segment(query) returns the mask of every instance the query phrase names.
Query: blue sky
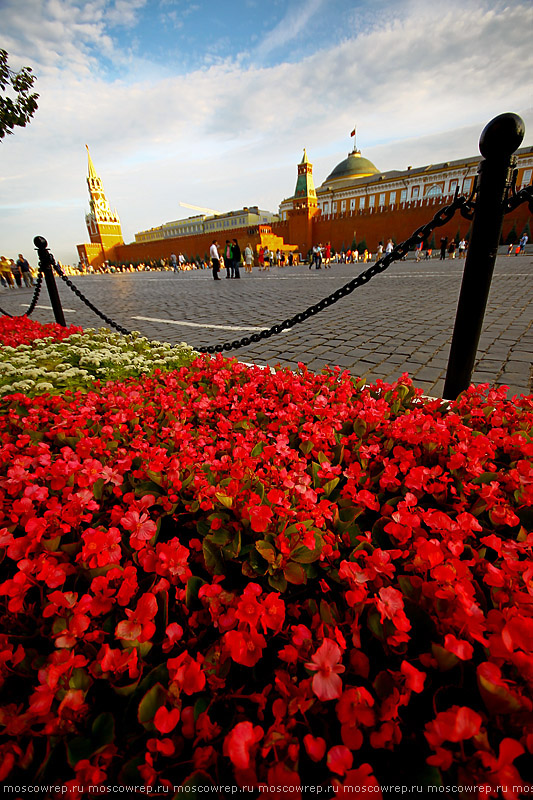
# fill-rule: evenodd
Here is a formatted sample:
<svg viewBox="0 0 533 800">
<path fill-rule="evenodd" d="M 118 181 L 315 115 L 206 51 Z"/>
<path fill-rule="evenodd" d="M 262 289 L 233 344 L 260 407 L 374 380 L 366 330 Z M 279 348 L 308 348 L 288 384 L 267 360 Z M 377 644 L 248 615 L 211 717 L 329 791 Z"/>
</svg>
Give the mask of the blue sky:
<svg viewBox="0 0 533 800">
<path fill-rule="evenodd" d="M 180 202 L 226 211 L 255 204 L 275 212 L 281 200 L 293 192 L 304 146 L 314 166 L 315 183 L 319 185 L 351 148 L 350 130 L 357 124 L 359 148 L 382 170 L 399 169 L 478 154 L 479 133 L 493 116 L 509 110 L 520 114 L 527 124 L 524 145 L 533 144 L 533 51 L 530 33 L 533 28 L 533 4 L 528 0 L 450 0 L 440 4 L 427 0 L 193 0 L 0 0 L 0 46 L 9 52 L 12 66 L 31 65 L 38 79 L 39 109 L 31 124 L 0 142 L 0 252 L 11 257 L 22 251 L 32 260 L 34 235 L 44 235 L 57 258 L 71 264 L 76 258 L 75 244 L 88 240 L 84 216 L 88 208 L 86 142 L 110 202 L 120 214 L 125 241 L 132 241 L 136 231 L 190 215 Z"/>
</svg>

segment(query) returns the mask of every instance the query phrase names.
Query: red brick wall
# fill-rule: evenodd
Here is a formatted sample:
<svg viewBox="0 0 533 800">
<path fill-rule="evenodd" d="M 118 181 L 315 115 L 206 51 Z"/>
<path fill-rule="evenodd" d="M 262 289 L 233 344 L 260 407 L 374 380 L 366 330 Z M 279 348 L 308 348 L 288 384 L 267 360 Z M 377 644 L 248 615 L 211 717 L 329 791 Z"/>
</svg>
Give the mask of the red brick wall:
<svg viewBox="0 0 533 800">
<path fill-rule="evenodd" d="M 402 207 L 397 206 L 386 208 L 382 211 L 371 213 L 369 209 L 334 215 L 318 216 L 313 220 L 312 244 L 330 242 L 335 250 L 350 249 L 355 235 L 357 244 L 365 240 L 370 251 L 374 253 L 380 240 L 384 245 L 390 237 L 397 243 L 406 239 L 419 227 L 430 221 L 439 208 L 451 202 L 452 197 L 433 199 L 407 203 Z M 503 235 L 504 241 L 514 225 L 519 236 L 529 220 L 531 228 L 531 216 L 527 204 L 524 203 L 513 212 L 504 216 Z M 467 235 L 472 223 L 457 213 L 450 223 L 435 230 L 434 234 L 437 247 L 441 236 L 455 237 L 458 232 L 461 237 Z M 297 227 L 290 225 L 293 243 L 297 244 L 302 251 L 307 237 L 303 236 L 304 228 Z M 273 232 L 282 235 L 280 231 L 286 229 L 287 222 L 272 224 Z"/>
<path fill-rule="evenodd" d="M 173 252 L 177 255 L 181 252 L 190 259 L 195 259 L 197 255 L 202 259 L 208 257 L 210 245 L 215 237 L 222 249 L 227 239 L 237 238 L 242 251 L 249 242 L 254 250 L 260 242 L 259 234 L 250 234 L 247 227 L 223 231 L 169 238 L 155 242 L 126 244 L 115 248 L 115 260 L 124 263 L 147 262 L 169 257 Z"/>
</svg>

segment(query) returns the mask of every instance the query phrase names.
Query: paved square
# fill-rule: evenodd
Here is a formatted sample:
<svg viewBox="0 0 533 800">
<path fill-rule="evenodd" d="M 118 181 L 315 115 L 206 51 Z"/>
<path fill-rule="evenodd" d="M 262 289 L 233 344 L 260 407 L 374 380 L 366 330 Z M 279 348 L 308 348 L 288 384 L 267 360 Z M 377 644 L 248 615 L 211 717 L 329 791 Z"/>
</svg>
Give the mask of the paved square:
<svg viewBox="0 0 533 800">
<path fill-rule="evenodd" d="M 392 381 L 406 371 L 426 393 L 438 396 L 442 394 L 464 261 L 447 259 L 416 262 L 410 259 L 390 265 L 389 269 L 332 306 L 289 331 L 229 353 L 243 361 L 274 366 L 278 364 L 295 368 L 300 361 L 316 372 L 326 365 L 338 365 L 371 382 L 379 378 Z M 295 315 L 342 286 L 369 265 L 357 264 L 333 264 L 331 269 L 309 270 L 307 265 L 260 272 L 256 267 L 250 276 L 241 269 L 241 280 L 213 281 L 211 271 L 126 273 L 73 277 L 73 282 L 99 310 L 127 329 L 140 331 L 147 337 L 175 343 L 185 341 L 194 347 L 235 341 Z M 472 381 L 509 386 L 509 395 L 531 392 L 531 363 L 533 359 L 533 306 L 531 293 L 533 256 L 498 256 Z M 98 328 L 105 324 L 61 281 L 57 280 L 67 322 Z M 33 295 L 31 289 L 1 290 L 0 306 L 13 315 L 23 313 Z M 39 303 L 32 317 L 42 322 L 54 321 L 44 283 Z"/>
</svg>

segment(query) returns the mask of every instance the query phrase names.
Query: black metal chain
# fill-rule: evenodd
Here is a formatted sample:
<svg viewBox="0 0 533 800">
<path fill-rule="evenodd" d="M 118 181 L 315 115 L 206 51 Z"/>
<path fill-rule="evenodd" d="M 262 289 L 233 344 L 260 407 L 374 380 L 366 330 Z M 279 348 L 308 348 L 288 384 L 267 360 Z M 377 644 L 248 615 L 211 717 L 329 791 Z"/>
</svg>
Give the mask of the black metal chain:
<svg viewBox="0 0 533 800">
<path fill-rule="evenodd" d="M 51 263 L 57 274 L 83 303 L 84 303 L 108 325 L 114 328 L 124 335 L 128 335 L 132 332 L 119 325 L 106 315 L 101 312 L 93 303 L 86 298 L 83 294 L 65 274 L 60 266 L 55 261 L 54 257 L 50 253 L 51 259 Z"/>
<path fill-rule="evenodd" d="M 435 228 L 442 226 L 451 220 L 458 210 L 465 214 L 473 213 L 474 204 L 472 200 L 472 195 L 469 199 L 456 193 L 454 199 L 451 204 L 440 209 L 429 222 L 419 228 L 407 239 L 394 247 L 392 251 L 386 254 L 369 268 L 324 299 L 278 324 L 247 337 L 223 344 L 202 347 L 198 348 L 199 352 L 211 353 L 218 353 L 248 346 L 252 343 L 257 343 L 307 320 L 350 294 L 356 289 L 368 283 L 374 276 L 383 272 L 394 262 L 405 257 L 412 247 L 423 242 Z"/>
<path fill-rule="evenodd" d="M 529 209 L 533 214 L 533 185 L 522 188 L 519 192 L 514 192 L 514 185 L 513 183 L 511 195 L 506 200 L 504 207 L 504 214 L 508 213 L 514 210 L 524 202 L 528 202 Z"/>
<path fill-rule="evenodd" d="M 472 219 L 475 211 L 475 196 L 477 189 L 476 182 L 468 198 L 459 195 L 457 190 L 451 204 L 440 209 L 429 222 L 415 230 L 410 237 L 394 247 L 392 251 L 386 254 L 369 268 L 361 273 L 349 282 L 315 304 L 278 324 L 247 337 L 222 344 L 200 347 L 198 352 L 218 353 L 248 346 L 289 329 L 322 311 L 367 283 L 376 275 L 385 271 L 392 263 L 405 257 L 412 247 L 423 242 L 436 228 L 444 225 L 452 219 L 458 210 L 465 219 Z M 127 336 L 132 332 L 116 323 L 91 303 L 65 274 L 62 269 L 55 261 L 53 255 L 49 253 L 51 265 L 59 276 L 81 301 L 110 326 Z M 505 200 L 504 213 L 512 211 L 524 202 L 528 202 L 530 209 L 533 213 L 533 186 L 528 186 L 516 193 L 512 184 L 510 196 Z M 43 271 L 40 265 L 33 298 L 27 311 L 21 315 L 12 315 L 0 308 L 1 313 L 9 317 L 30 315 L 36 306 L 42 285 Z"/>
<path fill-rule="evenodd" d="M 0 313 L 10 318 L 17 318 L 25 316 L 29 317 L 33 312 L 36 306 L 39 296 L 42 284 L 42 280 L 43 276 L 42 268 L 39 266 L 34 292 L 33 296 L 27 311 L 20 315 L 13 315 L 9 313 L 0 307 Z"/>
</svg>

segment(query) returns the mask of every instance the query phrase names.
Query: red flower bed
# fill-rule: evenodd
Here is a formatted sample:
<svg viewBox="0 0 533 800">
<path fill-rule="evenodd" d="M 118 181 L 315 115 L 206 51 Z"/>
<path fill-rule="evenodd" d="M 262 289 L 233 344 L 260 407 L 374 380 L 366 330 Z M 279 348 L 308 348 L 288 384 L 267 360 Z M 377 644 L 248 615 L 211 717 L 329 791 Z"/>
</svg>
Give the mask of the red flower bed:
<svg viewBox="0 0 533 800">
<path fill-rule="evenodd" d="M 0 344 L 15 347 L 22 344 L 28 344 L 37 339 L 49 337 L 57 341 L 60 341 L 75 333 L 83 333 L 83 329 L 78 326 L 71 325 L 67 328 L 55 323 L 42 324 L 25 316 L 10 317 L 4 316 L 0 316 Z"/>
<path fill-rule="evenodd" d="M 251 368 L 219 357 L 173 373 L 108 385 L 105 392 L 28 399 L 19 394 L 4 400 L 0 428 L 0 558 L 2 562 L 0 660 L 0 778 L 14 784 L 61 779 L 72 797 L 80 796 L 74 785 L 119 783 L 172 788 L 184 783 L 252 787 L 269 786 L 268 794 L 300 796 L 319 786 L 380 794 L 383 785 L 476 785 L 483 798 L 504 784 L 510 789 L 530 780 L 533 749 L 533 564 L 531 559 L 533 486 L 532 397 L 506 401 L 504 392 L 473 388 L 448 409 L 439 401 L 421 401 L 405 376 L 397 384 L 361 388 L 339 370 L 323 376 Z"/>
</svg>

